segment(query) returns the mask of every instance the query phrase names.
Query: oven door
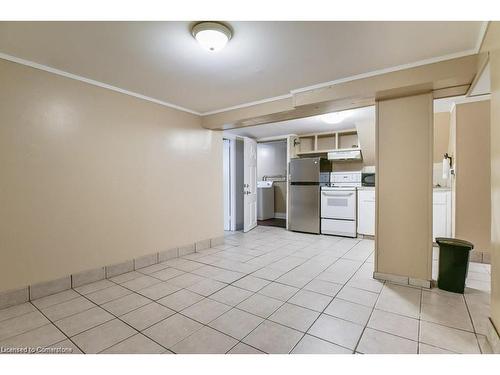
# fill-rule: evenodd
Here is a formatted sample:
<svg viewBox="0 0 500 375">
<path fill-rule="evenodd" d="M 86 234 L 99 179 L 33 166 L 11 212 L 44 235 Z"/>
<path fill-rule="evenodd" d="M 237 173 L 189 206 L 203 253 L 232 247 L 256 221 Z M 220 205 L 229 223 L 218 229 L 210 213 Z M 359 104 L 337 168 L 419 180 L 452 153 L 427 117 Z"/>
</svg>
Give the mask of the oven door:
<svg viewBox="0 0 500 375">
<path fill-rule="evenodd" d="M 321 190 L 321 218 L 327 218 L 349 220 L 356 220 L 356 190 Z"/>
</svg>

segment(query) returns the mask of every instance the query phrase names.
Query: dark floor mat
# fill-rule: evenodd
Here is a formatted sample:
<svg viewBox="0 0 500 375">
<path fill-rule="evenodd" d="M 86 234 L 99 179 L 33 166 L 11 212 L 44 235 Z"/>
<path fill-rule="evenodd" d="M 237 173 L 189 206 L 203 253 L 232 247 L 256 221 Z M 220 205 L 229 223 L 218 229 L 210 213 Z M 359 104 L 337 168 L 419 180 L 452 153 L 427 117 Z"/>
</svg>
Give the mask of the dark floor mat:
<svg viewBox="0 0 500 375">
<path fill-rule="evenodd" d="M 284 219 L 272 218 L 274 219 L 262 220 L 258 220 L 258 225 L 266 226 L 270 226 L 286 228 L 286 220 Z"/>
</svg>

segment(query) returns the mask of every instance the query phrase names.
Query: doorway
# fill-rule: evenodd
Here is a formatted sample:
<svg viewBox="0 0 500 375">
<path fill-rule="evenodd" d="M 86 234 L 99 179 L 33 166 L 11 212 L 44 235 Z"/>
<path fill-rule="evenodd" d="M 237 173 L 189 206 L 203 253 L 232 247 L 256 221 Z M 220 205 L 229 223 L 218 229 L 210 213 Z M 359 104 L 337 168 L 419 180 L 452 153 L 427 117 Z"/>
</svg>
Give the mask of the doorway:
<svg viewBox="0 0 500 375">
<path fill-rule="evenodd" d="M 223 202 L 224 230 L 233 231 L 251 231 L 257 224 L 256 180 L 257 182 L 256 171 L 257 157 L 256 144 L 255 140 L 245 137 L 228 137 L 223 138 Z"/>
<path fill-rule="evenodd" d="M 286 228 L 287 198 L 287 139 L 280 139 L 265 142 L 259 142 L 257 145 L 257 169 L 258 191 L 257 195 L 258 211 L 257 213 L 258 225 L 279 227 Z"/>
<path fill-rule="evenodd" d="M 224 223 L 224 231 L 231 231 L 231 141 L 228 139 L 223 139 L 223 201 Z"/>
</svg>

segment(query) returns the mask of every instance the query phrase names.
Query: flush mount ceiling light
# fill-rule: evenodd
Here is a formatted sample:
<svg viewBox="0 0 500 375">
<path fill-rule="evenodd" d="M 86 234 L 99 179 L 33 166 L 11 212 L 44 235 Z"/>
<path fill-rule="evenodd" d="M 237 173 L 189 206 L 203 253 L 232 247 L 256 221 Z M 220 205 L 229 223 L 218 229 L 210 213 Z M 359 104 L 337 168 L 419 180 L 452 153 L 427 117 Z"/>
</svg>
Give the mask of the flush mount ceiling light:
<svg viewBox="0 0 500 375">
<path fill-rule="evenodd" d="M 223 48 L 232 37 L 232 33 L 229 27 L 219 22 L 200 22 L 195 25 L 192 29 L 192 34 L 195 39 L 199 42 L 201 46 L 211 52 L 219 51 Z"/>
<path fill-rule="evenodd" d="M 337 124 L 341 122 L 351 115 L 348 111 L 343 111 L 345 112 L 340 112 L 328 113 L 320 116 L 321 120 L 326 123 L 329 124 Z"/>
</svg>

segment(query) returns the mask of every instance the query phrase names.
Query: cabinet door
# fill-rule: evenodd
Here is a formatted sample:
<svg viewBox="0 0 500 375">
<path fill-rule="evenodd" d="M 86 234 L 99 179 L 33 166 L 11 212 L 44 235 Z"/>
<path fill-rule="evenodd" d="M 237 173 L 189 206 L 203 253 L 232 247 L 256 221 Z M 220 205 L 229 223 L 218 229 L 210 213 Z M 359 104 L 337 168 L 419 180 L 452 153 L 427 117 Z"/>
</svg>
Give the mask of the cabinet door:
<svg viewBox="0 0 500 375">
<path fill-rule="evenodd" d="M 433 194 L 433 240 L 434 242 L 436 237 L 451 237 L 451 191 L 435 191 Z"/>
<path fill-rule="evenodd" d="M 446 229 L 447 219 L 446 215 L 447 211 L 447 207 L 446 204 L 441 204 L 437 203 L 433 205 L 433 240 L 434 242 L 436 237 L 447 237 Z"/>
<path fill-rule="evenodd" d="M 374 190 L 359 190 L 358 193 L 358 225 L 357 230 L 359 234 L 375 236 L 375 194 Z"/>
</svg>

